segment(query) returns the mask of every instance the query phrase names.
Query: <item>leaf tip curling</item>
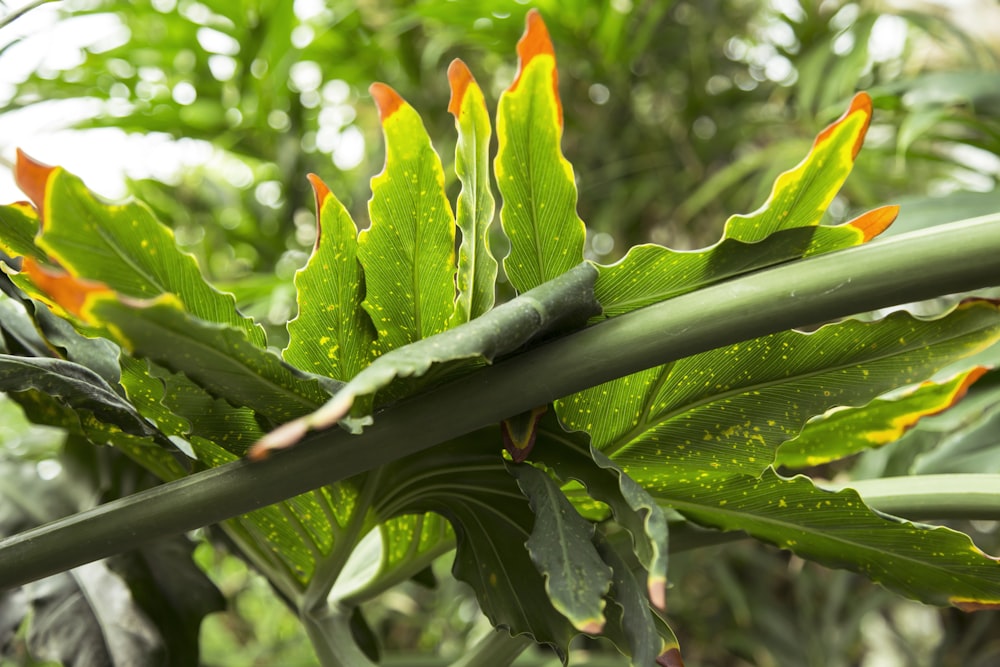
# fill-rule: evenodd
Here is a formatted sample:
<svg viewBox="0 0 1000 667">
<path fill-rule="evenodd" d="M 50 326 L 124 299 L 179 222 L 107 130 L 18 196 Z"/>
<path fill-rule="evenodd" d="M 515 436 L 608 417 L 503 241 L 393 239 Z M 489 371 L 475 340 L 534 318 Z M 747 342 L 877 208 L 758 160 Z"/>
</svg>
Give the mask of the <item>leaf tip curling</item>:
<svg viewBox="0 0 1000 667">
<path fill-rule="evenodd" d="M 900 209 L 899 205 L 889 205 L 877 208 L 867 212 L 850 221 L 848 224 L 861 232 L 863 236 L 863 242 L 868 242 L 882 233 L 895 221 L 898 216 Z"/>
<path fill-rule="evenodd" d="M 322 209 L 325 202 L 332 194 L 328 186 L 322 180 L 319 176 L 313 173 L 308 173 L 307 177 L 313 189 L 316 203 L 316 236 L 314 248 L 318 248 L 320 243 L 321 233 L 322 235 L 321 215 Z"/>
<path fill-rule="evenodd" d="M 447 72 L 449 83 L 451 90 L 451 96 L 448 107 L 448 112 L 458 117 L 461 111 L 461 106 L 467 89 L 470 83 L 474 82 L 474 78 L 466 64 L 460 59 L 455 58 L 450 64 Z"/>
<path fill-rule="evenodd" d="M 679 650 L 677 647 L 672 647 L 667 650 L 657 657 L 656 664 L 660 667 L 684 667 L 684 663 Z"/>
<path fill-rule="evenodd" d="M 14 172 L 15 181 L 17 185 L 32 201 L 39 212 L 41 218 L 47 183 L 51 175 L 57 168 L 43 163 L 32 158 L 19 148 L 16 148 L 16 162 Z"/>
<path fill-rule="evenodd" d="M 383 123 L 405 104 L 405 100 L 391 87 L 383 83 L 375 82 L 369 87 L 369 91 L 376 103 L 379 113 L 380 121 Z"/>
</svg>

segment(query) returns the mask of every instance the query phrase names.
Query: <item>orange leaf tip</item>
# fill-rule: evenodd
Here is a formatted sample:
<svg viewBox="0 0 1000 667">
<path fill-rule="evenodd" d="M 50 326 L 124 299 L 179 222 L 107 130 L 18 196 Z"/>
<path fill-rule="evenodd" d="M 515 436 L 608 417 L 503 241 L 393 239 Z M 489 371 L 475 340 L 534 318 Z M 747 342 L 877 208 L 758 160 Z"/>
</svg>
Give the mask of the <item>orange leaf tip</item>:
<svg viewBox="0 0 1000 667">
<path fill-rule="evenodd" d="M 448 69 L 448 78 L 451 90 L 451 97 L 448 107 L 448 111 L 453 114 L 456 118 L 460 115 L 461 107 L 467 89 L 470 83 L 474 82 L 474 78 L 465 63 L 459 59 L 455 59 L 451 63 Z"/>
<path fill-rule="evenodd" d="M 890 205 L 877 208 L 867 212 L 846 223 L 862 232 L 864 238 L 864 242 L 868 242 L 883 232 L 894 222 L 898 215 L 900 207 L 895 205 Z"/>
<path fill-rule="evenodd" d="M 31 199 L 39 213 L 39 217 L 42 218 L 46 187 L 51 174 L 56 168 L 34 160 L 19 148 L 16 151 L 16 163 L 14 173 L 16 183 L 21 190 Z"/>
<path fill-rule="evenodd" d="M 310 173 L 306 176 L 313 188 L 316 202 L 316 218 L 317 222 L 316 231 L 316 237 L 314 247 L 318 248 L 319 246 L 322 229 L 320 222 L 322 208 L 325 202 L 332 194 L 328 186 L 323 182 L 319 176 L 313 173 Z"/>
<path fill-rule="evenodd" d="M 540 56 L 551 56 L 555 61 L 555 51 L 547 28 L 539 12 L 533 8 L 526 14 L 526 30 L 516 46 L 519 59 L 519 66 L 517 75 L 508 90 L 513 92 L 520 83 L 521 76 L 532 60 Z M 562 127 L 563 117 L 561 102 L 558 91 L 558 72 L 553 64 L 552 75 L 552 83 L 559 124 Z"/>
<path fill-rule="evenodd" d="M 813 146 L 817 146 L 829 137 L 841 123 L 856 113 L 864 113 L 864 122 L 852 149 L 852 158 L 856 158 L 861 149 L 866 134 L 871 121 L 873 110 L 871 97 L 865 92 L 859 92 L 853 98 L 849 107 L 843 115 L 823 130 L 816 138 Z"/>
<path fill-rule="evenodd" d="M 374 99 L 378 108 L 380 119 L 383 123 L 406 102 L 396 91 L 386 84 L 375 82 L 369 88 L 369 92 Z"/>
<path fill-rule="evenodd" d="M 78 317 L 82 317 L 84 307 L 91 295 L 98 294 L 113 294 L 112 290 L 104 284 L 75 277 L 64 271 L 46 268 L 31 257 L 25 257 L 22 266 L 22 272 L 28 275 L 37 287 L 47 295 L 54 303 Z"/>
</svg>

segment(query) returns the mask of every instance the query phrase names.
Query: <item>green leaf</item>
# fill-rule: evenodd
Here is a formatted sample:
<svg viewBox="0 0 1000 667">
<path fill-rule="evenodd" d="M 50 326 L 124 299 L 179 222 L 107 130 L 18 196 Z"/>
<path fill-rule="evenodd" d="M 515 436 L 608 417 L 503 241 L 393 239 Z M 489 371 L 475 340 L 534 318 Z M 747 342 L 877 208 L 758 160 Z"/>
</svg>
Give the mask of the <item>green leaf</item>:
<svg viewBox="0 0 1000 667">
<path fill-rule="evenodd" d="M 862 92 L 856 96 L 846 113 L 818 135 L 808 155 L 798 166 L 778 176 L 768 201 L 752 214 L 732 216 L 727 220 L 722 239 L 712 247 L 694 252 L 677 251 L 657 245 L 641 245 L 632 248 L 623 260 L 611 266 L 601 267 L 595 291 L 607 318 L 685 293 L 740 274 L 800 257 L 836 250 L 864 243 L 880 233 L 895 219 L 899 207 L 891 206 L 876 209 L 842 225 L 819 226 L 823 215 L 849 174 L 871 118 L 871 100 Z"/>
<path fill-rule="evenodd" d="M 671 651 L 678 652 L 678 642 L 669 627 L 651 612 L 641 581 L 645 576 L 644 572 L 635 573 L 610 540 L 599 534 L 597 538 L 597 549 L 604 561 L 610 565 L 613 572 L 613 579 L 610 594 L 610 604 L 607 611 L 608 623 L 605 633 L 623 653 L 629 656 L 634 666 L 658 665 L 657 658 Z"/>
<path fill-rule="evenodd" d="M 37 391 L 57 399 L 75 412 L 92 414 L 97 420 L 134 435 L 153 438 L 164 446 L 173 448 L 164 436 L 147 422 L 130 403 L 117 394 L 101 377 L 83 366 L 59 359 L 22 357 L 0 354 L 0 391 L 11 392 Z"/>
<path fill-rule="evenodd" d="M 460 324 L 488 312 L 494 306 L 494 286 L 498 265 L 490 250 L 489 232 L 494 213 L 495 203 L 490 184 L 489 156 L 491 128 L 483 93 L 463 61 L 455 59 L 450 65 L 448 75 L 451 91 L 449 110 L 455 117 L 458 138 L 456 146 L 455 169 L 462 186 L 457 202 L 457 222 L 462 238 L 459 250 L 457 280 L 458 295 L 452 324 Z"/>
<path fill-rule="evenodd" d="M 612 571 L 599 555 L 593 543 L 595 526 L 580 516 L 555 483 L 546 473 L 528 464 L 512 464 L 507 467 L 529 501 L 534 517 L 534 523 L 530 536 L 525 544 L 532 560 L 545 579 L 545 589 L 554 607 L 568 619 L 580 631 L 592 635 L 600 633 L 604 626 L 604 597 L 612 584 Z"/>
<path fill-rule="evenodd" d="M 372 198 L 369 204 L 371 227 L 360 234 L 357 253 L 365 272 L 366 292 L 364 304 L 378 332 L 378 351 L 383 353 L 444 331 L 454 310 L 455 290 L 455 223 L 450 204 L 445 195 L 443 169 L 417 112 L 394 91 L 383 84 L 373 84 L 370 90 L 378 105 L 386 146 L 385 169 L 372 179 Z"/>
<path fill-rule="evenodd" d="M 497 356 L 511 352 L 538 338 L 581 327 L 600 308 L 593 300 L 592 287 L 596 272 L 591 265 L 584 263 L 554 280 L 495 308 L 481 317 L 448 331 L 392 351 L 380 357 L 355 377 L 318 411 L 269 433 L 254 449 L 254 456 L 264 456 L 267 451 L 294 445 L 308 430 L 328 427 L 350 415 L 347 425 L 356 431 L 369 422 L 369 401 L 358 399 L 373 397 L 399 379 L 424 379 L 419 383 L 409 380 L 406 389 L 411 392 L 433 379 L 449 378 L 490 362 Z M 404 393 L 398 390 L 392 397 L 399 399 Z"/>
<path fill-rule="evenodd" d="M 865 406 L 851 409 L 835 409 L 810 422 L 797 437 L 782 444 L 777 453 L 775 464 L 795 468 L 818 465 L 895 441 L 922 419 L 948 409 L 962 398 L 970 387 L 987 369 L 983 367 L 976 367 L 957 375 L 944 383 L 925 382 L 903 393 L 875 400 Z"/>
<path fill-rule="evenodd" d="M 157 221 L 146 206 L 137 202 L 113 205 L 98 200 L 83 184 L 81 180 L 58 167 L 47 167 L 18 152 L 16 175 L 18 184 L 35 202 L 41 221 L 41 232 L 35 243 L 76 278 L 99 282 L 122 294 L 135 298 L 148 299 L 168 293 L 175 295 L 186 311 L 205 321 L 228 325 L 240 331 L 257 347 L 265 347 L 264 329 L 236 311 L 234 297 L 217 291 L 204 280 L 194 259 L 177 248 L 172 231 Z"/>
<path fill-rule="evenodd" d="M 676 479 L 667 484 L 657 484 L 649 490 L 661 502 L 700 524 L 726 530 L 739 530 L 824 565 L 856 571 L 902 595 L 930 604 L 949 605 L 969 609 L 1000 606 L 1000 562 L 979 550 L 966 535 L 946 528 L 916 524 L 877 513 L 867 507 L 855 491 L 846 489 L 837 493 L 818 489 L 803 475 L 786 480 L 768 468 L 760 478 L 738 475 L 711 483 Z"/>
<path fill-rule="evenodd" d="M 371 319 L 362 306 L 364 295 L 364 278 L 357 257 L 358 247 L 356 226 L 344 206 L 317 177 L 309 175 L 316 194 L 318 225 L 316 246 L 306 266 L 295 274 L 295 283 L 297 291 L 298 316 L 288 323 L 289 343 L 282 355 L 286 361 L 304 370 L 345 381 L 355 376 L 372 361 L 375 332 Z"/>
<path fill-rule="evenodd" d="M 824 326 L 813 333 L 784 332 L 721 348 L 608 382 L 556 402 L 558 415 L 569 428 L 588 431 L 594 445 L 643 485 L 678 479 L 710 480 L 735 474 L 755 475 L 772 463 L 777 446 L 798 434 L 808 419 L 838 405 L 861 405 L 890 389 L 919 381 L 952 361 L 981 349 L 1000 338 L 1000 313 L 996 304 L 984 301 L 966 301 L 944 317 L 921 321 L 902 311 L 868 324 L 853 320 Z"/>
<path fill-rule="evenodd" d="M 524 292 L 564 273 L 582 260 L 586 228 L 576 213 L 577 191 L 572 167 L 563 156 L 560 146 L 563 124 L 554 51 L 547 29 L 535 9 L 527 13 L 525 33 L 518 43 L 519 71 L 514 81 L 499 99 L 497 115 L 498 152 L 494 165 L 498 187 L 503 199 L 501 214 L 502 226 L 511 243 L 511 252 L 504 260 L 504 269 L 509 280 L 519 292 Z"/>
<path fill-rule="evenodd" d="M 646 586 L 648 596 L 654 606 L 661 609 L 665 608 L 665 595 L 668 560 L 668 529 L 665 516 L 659 506 L 645 490 L 602 453 L 592 448 L 586 434 L 579 432 L 567 433 L 552 414 L 545 417 L 539 427 L 537 449 L 533 452 L 532 460 L 544 464 L 564 481 L 575 480 L 584 485 L 589 496 L 610 508 L 616 521 L 629 532 L 635 553 L 648 575 Z"/>
<path fill-rule="evenodd" d="M 431 510 L 446 517 L 454 529 L 457 550 L 452 573 L 473 588 L 482 609 L 493 625 L 506 628 L 514 635 L 529 633 L 537 642 L 551 644 L 563 657 L 569 642 L 577 633 L 568 620 L 554 608 L 546 592 L 545 582 L 524 546 L 531 534 L 535 519 L 528 502 L 515 480 L 507 471 L 500 453 L 501 443 L 498 429 L 492 427 L 440 445 L 394 462 L 381 471 L 378 511 L 384 517 Z"/>
<path fill-rule="evenodd" d="M 28 256 L 40 261 L 45 260 L 45 255 L 35 244 L 35 238 L 39 228 L 38 212 L 29 204 L 25 202 L 20 202 L 0 207 L 0 251 L 12 257 Z"/>
<path fill-rule="evenodd" d="M 188 314 L 176 298 L 168 294 L 149 302 L 127 303 L 104 294 L 89 300 L 81 312 L 90 321 L 106 325 L 114 332 L 118 343 L 137 356 L 149 359 L 171 370 L 182 373 L 213 395 L 224 398 L 236 406 L 246 406 L 275 423 L 283 423 L 313 411 L 329 397 L 316 380 L 305 377 L 302 373 L 283 363 L 279 357 L 250 343 L 241 331 L 222 325 L 201 321 Z"/>
</svg>

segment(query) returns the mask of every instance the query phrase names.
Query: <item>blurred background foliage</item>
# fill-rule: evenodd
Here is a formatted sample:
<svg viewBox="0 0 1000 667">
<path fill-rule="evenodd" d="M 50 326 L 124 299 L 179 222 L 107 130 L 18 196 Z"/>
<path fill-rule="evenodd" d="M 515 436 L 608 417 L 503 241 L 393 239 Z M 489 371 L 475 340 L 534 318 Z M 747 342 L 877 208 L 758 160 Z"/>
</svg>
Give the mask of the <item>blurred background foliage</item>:
<svg viewBox="0 0 1000 667">
<path fill-rule="evenodd" d="M 752 0 L 536 0 L 556 43 L 566 124 L 564 150 L 576 169 L 591 258 L 613 262 L 632 244 L 649 241 L 687 249 L 713 243 L 728 215 L 755 209 L 764 201 L 775 176 L 803 158 L 816 132 L 842 112 L 855 90 L 871 91 L 878 111 L 854 173 L 831 208 L 830 223 L 885 202 L 904 205 L 895 230 L 904 231 L 1000 210 L 1000 86 L 997 6 L 990 2 Z M 244 308 L 270 327 L 273 345 L 282 346 L 283 325 L 296 311 L 290 281 L 316 239 L 308 172 L 320 174 L 364 226 L 369 179 L 383 163 L 379 127 L 366 87 L 375 80 L 389 83 L 420 111 L 449 172 L 455 142 L 445 72 L 451 58 L 463 57 L 483 85 L 491 105 L 515 74 L 514 45 L 522 31 L 526 3 L 513 0 L 302 0 L 275 2 L 264 0 L 67 0 L 50 5 L 57 17 L 47 29 L 17 32 L 15 22 L 0 31 L 0 70 L 24 62 L 24 54 L 73 33 L 66 57 L 40 59 L 21 78 L 0 88 L 0 119 L 48 112 L 60 124 L 103 139 L 110 130 L 172 145 L 174 152 L 150 151 L 122 189 L 149 204 L 217 283 L 235 292 Z M 988 665 L 1000 661 L 1000 630 L 995 612 L 971 616 L 913 605 L 847 573 L 824 570 L 758 544 L 736 543 L 673 558 L 671 614 L 690 665 Z M 204 540 L 195 556 L 230 601 L 226 614 L 210 614 L 202 630 L 205 665 L 309 664 L 311 654 L 301 630 L 257 576 Z M 413 666 L 416 653 L 454 655 L 487 629 L 470 595 L 443 575 L 436 590 L 410 582 L 365 611 L 386 652 Z M 934 447 L 949 445 L 930 428 L 907 436 L 924 444 L 879 450 L 857 462 L 859 477 L 935 466 Z M 47 438 L 13 418 L 0 423 L 6 459 L 30 459 Z M 602 645 L 583 642 L 573 664 L 616 664 Z M 983 548 L 997 553 L 996 526 L 980 522 L 971 528 Z M 969 465 L 1000 473 L 1000 456 L 984 445 Z M 15 650 L 16 637 L 1 664 L 34 664 Z M 517 664 L 556 664 L 552 657 L 535 651 Z M 9 161 L 14 144 L 0 146 L 0 154 Z M 63 155 L 39 154 L 39 159 L 60 163 Z"/>
</svg>

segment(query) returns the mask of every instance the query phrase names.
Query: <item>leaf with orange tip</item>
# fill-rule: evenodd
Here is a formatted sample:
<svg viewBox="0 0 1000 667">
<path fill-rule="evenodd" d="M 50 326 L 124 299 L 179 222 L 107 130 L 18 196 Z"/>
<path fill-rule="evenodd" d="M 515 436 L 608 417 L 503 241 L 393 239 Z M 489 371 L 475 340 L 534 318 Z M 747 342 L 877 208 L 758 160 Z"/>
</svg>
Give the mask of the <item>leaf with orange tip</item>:
<svg viewBox="0 0 1000 667">
<path fill-rule="evenodd" d="M 489 157 L 491 128 L 483 93 L 465 64 L 455 59 L 447 70 L 452 95 L 448 109 L 453 114 L 458 134 L 456 148 L 455 169 L 462 186 L 457 203 L 456 219 L 462 238 L 459 250 L 457 280 L 458 295 L 452 320 L 455 325 L 477 317 L 491 309 L 494 302 L 494 286 L 498 265 L 490 251 L 489 232 L 494 215 L 495 201 L 491 190 Z"/>
<path fill-rule="evenodd" d="M 303 370 L 345 381 L 353 377 L 372 361 L 375 333 L 370 316 L 362 307 L 364 296 L 364 278 L 357 257 L 357 229 L 348 211 L 317 176 L 309 174 L 316 195 L 318 233 L 314 250 L 306 265 L 295 274 L 298 315 L 288 323 L 289 343 L 282 355 L 285 360 Z"/>
<path fill-rule="evenodd" d="M 834 410 L 809 423 L 797 437 L 782 444 L 777 453 L 776 464 L 796 468 L 818 465 L 895 441 L 925 417 L 937 414 L 951 407 L 965 395 L 971 385 L 988 370 L 984 367 L 978 366 L 958 374 L 946 382 L 925 382 L 904 393 L 877 399 L 863 407 Z"/>
<path fill-rule="evenodd" d="M 443 169 L 418 113 L 388 86 L 376 82 L 369 89 L 378 106 L 386 147 L 386 160 L 384 170 L 372 179 L 372 198 L 369 203 L 371 226 L 359 235 L 357 253 L 364 270 L 366 285 L 364 308 L 371 317 L 378 335 L 377 350 L 382 353 L 444 331 L 454 310 L 455 292 L 455 223 L 450 204 L 445 194 Z"/>
<path fill-rule="evenodd" d="M 205 281 L 193 257 L 178 248 L 171 230 L 159 222 L 145 205 L 132 201 L 121 204 L 108 204 L 89 191 L 79 179 L 59 167 L 46 167 L 19 152 L 16 170 L 19 185 L 34 201 L 40 217 L 40 232 L 35 241 L 37 247 L 74 277 L 104 284 L 116 292 L 136 299 L 151 299 L 163 294 L 174 294 L 191 314 L 206 321 L 233 326 L 243 331 L 249 340 L 259 347 L 265 347 L 264 332 L 258 325 L 238 312 L 232 295 L 221 293 Z"/>
<path fill-rule="evenodd" d="M 96 296 L 107 296 L 115 294 L 110 288 L 98 282 L 77 278 L 61 270 L 45 267 L 31 257 L 25 257 L 22 267 L 22 273 L 29 278 L 32 284 L 38 291 L 31 294 L 57 309 L 71 314 L 78 319 L 83 317 L 83 309 L 88 300 Z"/>
<path fill-rule="evenodd" d="M 723 530 L 738 530 L 819 564 L 855 571 L 901 595 L 929 604 L 952 605 L 967 610 L 993 608 L 1000 600 L 1000 561 L 978 549 L 967 535 L 947 528 L 924 525 L 881 514 L 869 508 L 855 490 L 848 488 L 835 492 L 819 489 L 805 475 L 785 479 L 769 469 L 761 476 L 736 476 L 712 485 L 692 479 L 678 479 L 648 489 L 659 502 L 704 525 Z"/>
<path fill-rule="evenodd" d="M 797 166 L 779 176 L 769 198 L 761 208 L 751 214 L 730 216 L 719 242 L 708 248 L 696 251 L 678 251 L 652 244 L 634 246 L 624 259 L 613 265 L 601 267 L 596 290 L 606 317 L 614 316 L 691 291 L 737 275 L 794 259 L 850 247 L 869 241 L 889 226 L 899 212 L 896 206 L 880 207 L 840 226 L 819 225 L 828 207 L 848 176 L 871 119 L 871 100 L 865 93 L 859 93 L 843 116 L 820 133 L 806 158 Z"/>
<path fill-rule="evenodd" d="M 530 10 L 526 19 L 526 30 L 518 45 L 519 67 L 516 79 L 500 98 L 497 113 L 498 152 L 494 164 L 498 187 L 503 199 L 500 217 L 503 229 L 511 243 L 511 252 L 504 260 L 504 268 L 510 281 L 519 292 L 528 290 L 567 271 L 582 260 L 586 228 L 576 212 L 577 191 L 573 170 L 561 151 L 562 116 L 554 51 L 543 21 L 537 11 Z"/>
</svg>

